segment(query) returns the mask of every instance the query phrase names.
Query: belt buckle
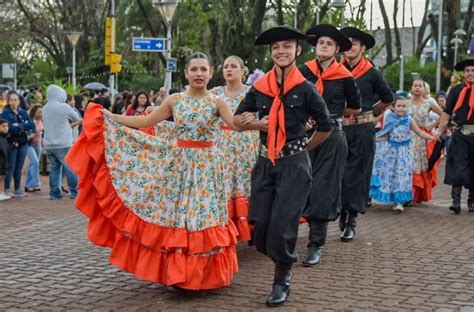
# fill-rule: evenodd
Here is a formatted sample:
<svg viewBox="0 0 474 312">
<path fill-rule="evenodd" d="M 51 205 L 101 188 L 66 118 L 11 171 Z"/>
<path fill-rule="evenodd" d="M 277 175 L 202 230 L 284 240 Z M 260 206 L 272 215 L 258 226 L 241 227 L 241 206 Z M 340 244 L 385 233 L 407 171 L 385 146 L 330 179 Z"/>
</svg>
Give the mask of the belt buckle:
<svg viewBox="0 0 474 312">
<path fill-rule="evenodd" d="M 344 117 L 342 120 L 342 125 L 345 126 L 353 125 L 355 122 L 355 116 L 351 116 L 347 117 Z"/>
<path fill-rule="evenodd" d="M 461 131 L 464 135 L 468 135 L 469 136 L 474 135 L 474 129 L 467 128 L 463 128 Z"/>
</svg>

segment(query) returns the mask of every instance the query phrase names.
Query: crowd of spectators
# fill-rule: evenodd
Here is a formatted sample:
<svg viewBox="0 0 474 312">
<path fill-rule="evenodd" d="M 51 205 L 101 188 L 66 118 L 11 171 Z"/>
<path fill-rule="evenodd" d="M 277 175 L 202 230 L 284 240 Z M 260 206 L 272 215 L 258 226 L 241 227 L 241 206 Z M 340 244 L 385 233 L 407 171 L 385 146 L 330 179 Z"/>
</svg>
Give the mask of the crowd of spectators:
<svg viewBox="0 0 474 312">
<path fill-rule="evenodd" d="M 64 89 L 56 85 L 50 85 L 45 91 L 34 87 L 30 90 L 20 89 L 0 92 L 0 177 L 4 183 L 4 192 L 0 194 L 0 201 L 28 196 L 28 193 L 38 192 L 42 189 L 40 173 L 44 167 L 49 172 L 50 200 L 59 200 L 67 194 L 74 199 L 77 194 L 77 176 L 72 172 L 64 161 L 65 156 L 79 135 L 82 130 L 82 120 L 87 105 L 91 102 L 99 104 L 115 113 L 130 115 L 143 115 L 148 112 L 147 107 L 160 105 L 166 96 L 166 89 L 135 92 L 125 91 L 118 94 L 112 100 L 110 90 L 105 88 L 95 91 L 85 90 L 79 94 L 67 94 Z M 180 90 L 170 90 L 171 94 Z M 65 182 L 63 187 L 63 177 Z"/>
</svg>

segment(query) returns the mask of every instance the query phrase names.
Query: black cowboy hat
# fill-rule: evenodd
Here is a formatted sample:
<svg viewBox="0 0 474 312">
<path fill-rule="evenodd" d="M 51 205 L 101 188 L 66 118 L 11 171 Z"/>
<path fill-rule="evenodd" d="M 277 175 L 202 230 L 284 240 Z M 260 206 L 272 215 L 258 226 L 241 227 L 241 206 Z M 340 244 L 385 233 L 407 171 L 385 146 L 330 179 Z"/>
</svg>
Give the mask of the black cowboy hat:
<svg viewBox="0 0 474 312">
<path fill-rule="evenodd" d="M 474 66 L 474 59 L 468 59 L 461 61 L 456 64 L 455 66 L 455 70 L 459 71 L 463 71 L 467 66 Z"/>
<path fill-rule="evenodd" d="M 307 31 L 306 34 L 309 38 L 307 40 L 311 45 L 315 46 L 319 38 L 323 36 L 327 36 L 331 38 L 336 41 L 339 46 L 339 52 L 343 52 L 351 49 L 352 45 L 351 41 L 341 32 L 335 27 L 331 25 L 327 24 L 320 24 L 315 26 L 314 26 Z"/>
<path fill-rule="evenodd" d="M 346 27 L 339 30 L 346 36 L 345 37 L 358 39 L 362 44 L 366 46 L 366 50 L 370 49 L 374 46 L 376 42 L 373 36 L 369 34 L 354 27 Z"/>
<path fill-rule="evenodd" d="M 276 42 L 280 41 L 289 40 L 307 40 L 307 36 L 303 33 L 298 30 L 287 25 L 283 25 L 281 26 L 273 27 L 261 33 L 256 39 L 254 44 L 255 46 L 262 45 L 269 45 Z"/>
</svg>

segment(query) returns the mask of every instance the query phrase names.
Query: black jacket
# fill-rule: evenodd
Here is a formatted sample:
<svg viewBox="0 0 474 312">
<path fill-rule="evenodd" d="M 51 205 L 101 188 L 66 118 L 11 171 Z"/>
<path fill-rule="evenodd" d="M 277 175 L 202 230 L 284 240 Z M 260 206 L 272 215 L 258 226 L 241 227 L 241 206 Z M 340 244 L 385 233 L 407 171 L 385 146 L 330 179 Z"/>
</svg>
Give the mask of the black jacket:
<svg viewBox="0 0 474 312">
<path fill-rule="evenodd" d="M 0 134 L 0 176 L 5 175 L 8 168 L 9 157 L 10 151 L 10 144 L 9 144 L 7 139 L 7 135 L 4 134 Z"/>
<path fill-rule="evenodd" d="M 306 81 L 292 89 L 283 97 L 283 102 L 285 109 L 286 142 L 290 142 L 307 136 L 304 127 L 310 116 L 316 121 L 317 129 L 323 132 L 333 130 L 329 118 L 328 110 L 323 99 L 318 93 L 313 85 Z M 235 116 L 246 112 L 258 112 L 258 118 L 260 119 L 269 114 L 274 98 L 266 95 L 251 87 L 237 109 Z M 260 140 L 266 147 L 267 137 L 267 132 L 260 132 Z"/>
</svg>

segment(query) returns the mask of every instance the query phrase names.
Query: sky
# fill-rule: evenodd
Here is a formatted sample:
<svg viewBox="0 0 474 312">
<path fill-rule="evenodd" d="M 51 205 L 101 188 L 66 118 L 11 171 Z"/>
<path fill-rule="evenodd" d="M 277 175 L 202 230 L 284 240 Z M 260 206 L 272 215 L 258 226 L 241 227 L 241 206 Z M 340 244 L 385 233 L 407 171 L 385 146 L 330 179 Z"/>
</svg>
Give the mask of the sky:
<svg viewBox="0 0 474 312">
<path fill-rule="evenodd" d="M 406 0 L 405 7 L 405 26 L 411 26 L 410 18 L 411 18 L 410 2 L 412 3 L 414 15 L 413 20 L 415 26 L 420 26 L 423 15 L 424 10 L 425 0 Z M 379 5 L 379 1 L 377 0 L 366 0 L 366 7 L 365 18 L 367 22 L 367 27 L 371 26 L 369 25 L 370 16 L 370 5 L 371 1 L 373 1 L 373 17 L 372 26 L 374 30 L 378 27 L 384 28 L 382 16 Z M 392 25 L 393 6 L 394 0 L 384 0 L 385 8 L 390 21 Z M 397 22 L 400 28 L 402 24 L 402 10 L 403 0 L 399 0 L 399 7 Z M 350 0 L 350 2 L 353 6 L 357 6 L 360 4 L 360 0 Z"/>
</svg>

